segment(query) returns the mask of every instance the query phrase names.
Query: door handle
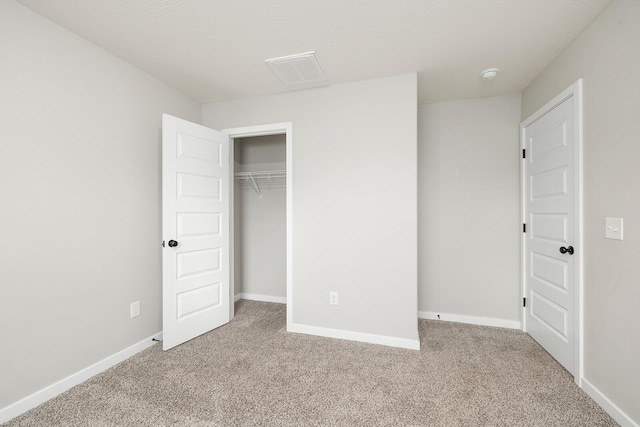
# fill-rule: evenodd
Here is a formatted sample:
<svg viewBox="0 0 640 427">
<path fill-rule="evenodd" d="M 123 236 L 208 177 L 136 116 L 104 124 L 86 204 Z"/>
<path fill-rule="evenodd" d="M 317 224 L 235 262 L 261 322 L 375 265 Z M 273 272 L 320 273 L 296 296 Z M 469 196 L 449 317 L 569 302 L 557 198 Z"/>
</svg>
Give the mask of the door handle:
<svg viewBox="0 0 640 427">
<path fill-rule="evenodd" d="M 169 240 L 168 245 L 170 247 L 174 247 L 178 246 L 178 242 L 174 240 Z M 572 250 L 573 252 L 573 249 Z"/>
<path fill-rule="evenodd" d="M 570 255 L 572 255 L 574 254 L 574 250 L 573 246 L 569 246 L 567 247 L 560 247 L 559 249 L 560 253 L 564 254 L 567 253 Z"/>
</svg>

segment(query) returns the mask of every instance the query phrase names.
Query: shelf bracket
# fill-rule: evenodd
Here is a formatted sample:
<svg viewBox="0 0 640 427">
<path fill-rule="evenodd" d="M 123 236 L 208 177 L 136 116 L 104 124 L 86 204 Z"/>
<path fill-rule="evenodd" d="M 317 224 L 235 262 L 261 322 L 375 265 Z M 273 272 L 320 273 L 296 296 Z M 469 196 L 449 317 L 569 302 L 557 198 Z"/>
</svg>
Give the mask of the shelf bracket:
<svg viewBox="0 0 640 427">
<path fill-rule="evenodd" d="M 253 188 L 259 196 L 260 199 L 264 198 L 259 187 L 256 182 L 251 173 L 248 174 L 250 175 L 248 175 L 252 183 Z"/>
</svg>

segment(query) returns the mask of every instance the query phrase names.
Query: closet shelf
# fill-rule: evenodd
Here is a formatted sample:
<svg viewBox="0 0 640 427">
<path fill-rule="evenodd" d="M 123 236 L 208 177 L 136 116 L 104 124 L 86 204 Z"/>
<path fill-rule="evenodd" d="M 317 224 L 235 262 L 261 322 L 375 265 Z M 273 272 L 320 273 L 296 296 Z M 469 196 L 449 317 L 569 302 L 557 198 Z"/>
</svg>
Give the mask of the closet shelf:
<svg viewBox="0 0 640 427">
<path fill-rule="evenodd" d="M 234 175 L 236 181 L 240 184 L 241 188 L 250 188 L 254 189 L 261 199 L 263 197 L 260 185 L 270 187 L 282 187 L 286 185 L 286 170 L 269 170 L 267 171 L 258 171 L 236 172 Z"/>
</svg>

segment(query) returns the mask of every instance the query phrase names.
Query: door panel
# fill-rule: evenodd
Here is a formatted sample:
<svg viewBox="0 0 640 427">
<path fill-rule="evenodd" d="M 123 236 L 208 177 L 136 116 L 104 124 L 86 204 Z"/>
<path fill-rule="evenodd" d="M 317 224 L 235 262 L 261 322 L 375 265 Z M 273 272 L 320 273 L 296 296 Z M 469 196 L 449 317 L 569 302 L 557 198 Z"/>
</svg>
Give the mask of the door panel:
<svg viewBox="0 0 640 427">
<path fill-rule="evenodd" d="M 532 237 L 538 239 L 543 239 L 554 240 L 558 242 L 566 242 L 568 233 L 567 226 L 567 216 L 564 214 L 555 214 L 551 213 L 547 214 L 539 213 L 539 214 L 530 214 L 530 224 Z"/>
<path fill-rule="evenodd" d="M 534 290 L 531 291 L 531 306 L 530 308 L 531 316 L 547 328 L 549 332 L 555 333 L 561 341 L 568 342 L 569 333 L 568 328 L 568 313 L 566 309 L 541 295 Z"/>
<path fill-rule="evenodd" d="M 177 238 L 194 237 L 198 236 L 203 237 L 220 236 L 221 228 L 221 213 L 186 213 L 182 212 L 176 214 L 177 224 Z"/>
<path fill-rule="evenodd" d="M 524 161 L 525 215 L 528 231 L 525 237 L 524 255 L 526 308 L 525 313 L 525 330 L 569 371 L 573 374 L 575 345 L 574 326 L 575 258 L 568 253 L 561 253 L 559 248 L 573 245 L 575 234 L 574 189 L 574 168 L 573 149 L 574 141 L 573 106 L 574 98 L 570 97 L 537 120 L 524 128 L 523 137 L 527 155 Z"/>
<path fill-rule="evenodd" d="M 531 265 L 532 277 L 540 282 L 552 287 L 558 288 L 558 290 L 566 292 L 568 287 L 567 280 L 567 264 L 553 258 L 534 253 L 531 253 Z"/>
<path fill-rule="evenodd" d="M 566 168 L 559 169 L 537 174 L 531 174 L 531 201 L 540 201 L 546 198 L 551 198 L 560 196 L 567 197 L 567 173 Z"/>
<path fill-rule="evenodd" d="M 168 349 L 228 322 L 229 318 L 229 170 L 228 160 L 229 138 L 223 133 L 167 115 L 163 115 L 163 237 L 166 242 L 177 241 L 177 246 L 166 245 L 163 249 L 163 349 Z"/>
</svg>

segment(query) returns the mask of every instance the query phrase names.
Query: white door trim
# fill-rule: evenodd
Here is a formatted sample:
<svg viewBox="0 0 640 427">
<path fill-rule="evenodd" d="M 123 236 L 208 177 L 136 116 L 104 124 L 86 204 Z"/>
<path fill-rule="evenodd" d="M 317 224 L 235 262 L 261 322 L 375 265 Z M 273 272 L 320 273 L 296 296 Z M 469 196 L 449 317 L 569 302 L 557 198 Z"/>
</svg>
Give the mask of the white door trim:
<svg viewBox="0 0 640 427">
<path fill-rule="evenodd" d="M 231 166 L 231 176 L 234 177 L 234 163 L 233 158 L 235 138 L 240 138 L 271 135 L 276 134 L 285 134 L 286 140 L 286 251 L 286 296 L 287 326 L 292 324 L 293 302 L 293 264 L 292 260 L 293 256 L 292 196 L 293 192 L 293 155 L 292 122 L 223 129 L 221 131 L 230 136 L 229 162 Z M 230 308 L 231 318 L 234 318 L 235 285 L 234 280 L 234 232 L 234 190 L 233 179 L 231 179 L 230 187 L 230 234 L 231 238 L 230 257 Z"/>
<path fill-rule="evenodd" d="M 574 134 L 575 138 L 574 145 L 574 186 L 575 238 L 573 246 L 576 248 L 575 259 L 574 313 L 575 343 L 575 383 L 582 388 L 583 376 L 583 262 L 584 258 L 583 235 L 583 112 L 582 79 L 579 79 L 566 89 L 522 122 L 520 126 L 520 135 L 521 149 L 525 148 L 524 132 L 525 128 L 568 99 L 573 97 L 574 103 Z M 525 281 L 525 235 L 521 232 L 521 297 L 526 296 Z M 525 187 L 524 162 L 521 162 L 521 213 L 522 223 L 526 223 L 525 212 L 525 203 L 527 192 Z M 526 310 L 523 306 L 521 313 L 522 330 L 527 331 L 526 318 Z"/>
</svg>

